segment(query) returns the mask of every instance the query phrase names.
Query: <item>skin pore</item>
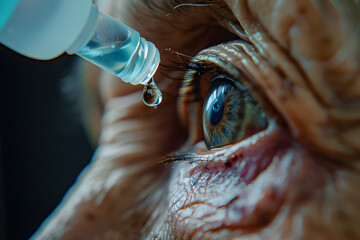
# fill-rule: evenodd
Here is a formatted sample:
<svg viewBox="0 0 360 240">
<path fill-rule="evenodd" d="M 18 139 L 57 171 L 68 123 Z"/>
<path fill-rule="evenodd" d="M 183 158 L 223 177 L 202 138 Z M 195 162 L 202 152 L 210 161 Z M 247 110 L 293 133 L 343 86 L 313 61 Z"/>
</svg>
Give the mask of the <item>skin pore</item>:
<svg viewBox="0 0 360 240">
<path fill-rule="evenodd" d="M 96 103 L 87 109 L 88 125 L 95 137 L 99 136 L 99 146 L 89 166 L 84 170 L 59 206 L 34 235 L 34 239 L 360 239 L 360 195 L 357 189 L 360 184 L 360 116 L 358 111 L 360 103 L 360 20 L 359 1 L 276 1 L 262 0 L 190 1 L 193 5 L 178 5 L 186 2 L 171 0 L 113 0 L 99 3 L 103 10 L 141 33 L 144 38 L 155 43 L 160 52 L 162 65 L 155 76 L 156 84 L 162 89 L 164 98 L 158 109 L 149 108 L 142 103 L 141 94 L 142 88 L 123 83 L 114 77 L 89 66 L 86 75 L 90 98 Z M 267 128 L 242 139 L 211 149 L 205 146 L 202 130 L 203 108 L 213 79 L 222 74 L 234 84 L 241 84 L 263 108 L 268 120 Z"/>
</svg>

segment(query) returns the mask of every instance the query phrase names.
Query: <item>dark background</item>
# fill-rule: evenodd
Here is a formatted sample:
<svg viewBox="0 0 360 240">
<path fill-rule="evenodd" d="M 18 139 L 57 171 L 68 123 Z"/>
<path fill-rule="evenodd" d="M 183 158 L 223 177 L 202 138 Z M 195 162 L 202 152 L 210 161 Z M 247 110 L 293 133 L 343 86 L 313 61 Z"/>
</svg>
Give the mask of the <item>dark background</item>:
<svg viewBox="0 0 360 240">
<path fill-rule="evenodd" d="M 38 61 L 26 58 L 0 45 L 0 184 L 0 239 L 19 240 L 27 239 L 34 233 L 41 223 L 52 211 L 63 197 L 66 191 L 74 182 L 81 169 L 89 162 L 93 151 L 88 140 L 80 119 L 81 107 L 79 103 L 80 92 L 77 88 L 78 82 L 69 83 L 77 79 L 70 79 L 76 57 L 64 55 L 51 61 Z"/>
</svg>

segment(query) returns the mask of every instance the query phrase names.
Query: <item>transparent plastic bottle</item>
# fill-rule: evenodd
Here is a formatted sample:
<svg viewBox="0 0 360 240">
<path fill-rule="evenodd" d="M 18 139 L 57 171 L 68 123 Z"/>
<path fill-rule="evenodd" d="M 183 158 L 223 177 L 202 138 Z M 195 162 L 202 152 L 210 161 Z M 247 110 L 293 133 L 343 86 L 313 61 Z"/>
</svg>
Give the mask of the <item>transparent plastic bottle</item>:
<svg viewBox="0 0 360 240">
<path fill-rule="evenodd" d="M 98 11 L 97 7 L 94 5 L 91 15 L 91 19 L 88 23 L 91 30 L 84 29 L 89 33 L 82 37 L 71 48 L 67 50 L 67 53 L 72 54 L 74 53 L 91 62 L 105 70 L 117 76 L 124 81 L 134 85 L 139 84 L 146 85 L 151 79 L 158 67 L 160 60 L 159 52 L 153 43 L 147 41 L 140 36 L 138 32 L 107 15 Z"/>
</svg>

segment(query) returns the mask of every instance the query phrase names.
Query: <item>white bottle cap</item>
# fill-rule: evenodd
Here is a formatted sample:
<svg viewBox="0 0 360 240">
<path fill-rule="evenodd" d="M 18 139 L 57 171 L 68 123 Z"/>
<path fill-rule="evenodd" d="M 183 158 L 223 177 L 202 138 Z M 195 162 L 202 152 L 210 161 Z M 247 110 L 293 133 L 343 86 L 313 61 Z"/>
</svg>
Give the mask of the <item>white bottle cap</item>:
<svg viewBox="0 0 360 240">
<path fill-rule="evenodd" d="M 80 35 L 88 20 L 91 12 L 92 4 L 92 0 L 19 0 L 19 2 L 9 17 L 0 30 L 0 42 L 19 53 L 37 59 L 49 59 L 57 57 L 70 47 Z"/>
</svg>

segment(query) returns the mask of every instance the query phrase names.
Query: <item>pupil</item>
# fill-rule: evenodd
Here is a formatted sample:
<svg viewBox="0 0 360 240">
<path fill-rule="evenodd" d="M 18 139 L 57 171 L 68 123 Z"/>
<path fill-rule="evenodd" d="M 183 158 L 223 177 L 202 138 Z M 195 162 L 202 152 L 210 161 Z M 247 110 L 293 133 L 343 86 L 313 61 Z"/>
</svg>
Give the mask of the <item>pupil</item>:
<svg viewBox="0 0 360 240">
<path fill-rule="evenodd" d="M 215 125 L 219 123 L 223 116 L 224 108 L 223 104 L 219 99 L 215 99 L 215 100 L 211 109 L 210 114 L 210 123 L 213 125 Z"/>
</svg>

